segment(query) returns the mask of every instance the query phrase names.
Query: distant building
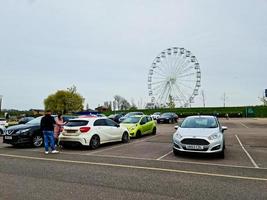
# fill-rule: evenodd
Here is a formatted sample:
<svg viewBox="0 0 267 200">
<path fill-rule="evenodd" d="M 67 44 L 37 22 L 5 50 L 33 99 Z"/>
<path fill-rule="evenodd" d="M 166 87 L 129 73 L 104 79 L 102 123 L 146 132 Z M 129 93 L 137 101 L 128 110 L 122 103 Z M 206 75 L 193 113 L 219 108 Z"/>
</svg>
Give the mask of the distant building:
<svg viewBox="0 0 267 200">
<path fill-rule="evenodd" d="M 106 112 L 110 110 L 110 108 L 105 106 L 97 106 L 99 107 L 95 108 L 96 111 L 101 112 Z"/>
</svg>

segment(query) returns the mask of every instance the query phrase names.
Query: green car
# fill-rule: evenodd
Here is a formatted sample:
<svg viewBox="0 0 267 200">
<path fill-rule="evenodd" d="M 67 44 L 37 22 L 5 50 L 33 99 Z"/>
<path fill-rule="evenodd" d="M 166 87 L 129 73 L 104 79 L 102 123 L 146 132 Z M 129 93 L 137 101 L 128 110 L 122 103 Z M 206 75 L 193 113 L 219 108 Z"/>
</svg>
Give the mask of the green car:
<svg viewBox="0 0 267 200">
<path fill-rule="evenodd" d="M 132 137 L 140 137 L 145 134 L 156 134 L 156 124 L 154 120 L 149 116 L 143 115 L 133 115 L 135 116 L 131 116 L 123 120 L 120 124 L 121 127 L 124 127 L 128 129 L 131 138 Z"/>
</svg>

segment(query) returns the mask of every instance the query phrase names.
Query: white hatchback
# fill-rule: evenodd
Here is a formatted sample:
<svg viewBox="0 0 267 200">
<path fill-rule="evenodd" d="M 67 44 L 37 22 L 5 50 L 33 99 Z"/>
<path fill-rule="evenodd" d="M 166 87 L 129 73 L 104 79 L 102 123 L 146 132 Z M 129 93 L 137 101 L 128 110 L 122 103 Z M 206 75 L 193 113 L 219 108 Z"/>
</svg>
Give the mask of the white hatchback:
<svg viewBox="0 0 267 200">
<path fill-rule="evenodd" d="M 69 120 L 64 126 L 63 130 L 59 137 L 59 144 L 63 146 L 63 147 L 72 144 L 76 144 L 90 147 L 94 149 L 98 148 L 100 144 L 111 142 L 121 141 L 126 144 L 130 139 L 128 129 L 120 127 L 117 123 L 105 117 L 85 117 L 83 118 L 77 118 Z"/>
</svg>

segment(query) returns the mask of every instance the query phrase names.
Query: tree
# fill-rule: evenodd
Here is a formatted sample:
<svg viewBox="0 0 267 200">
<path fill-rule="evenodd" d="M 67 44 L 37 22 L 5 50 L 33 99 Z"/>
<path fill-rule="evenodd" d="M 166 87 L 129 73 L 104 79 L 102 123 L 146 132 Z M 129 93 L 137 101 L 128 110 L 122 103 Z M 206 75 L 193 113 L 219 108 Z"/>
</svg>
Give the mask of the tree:
<svg viewBox="0 0 267 200">
<path fill-rule="evenodd" d="M 70 87 L 72 88 L 67 88 L 67 90 L 59 90 L 55 93 L 48 96 L 44 101 L 45 109 L 48 109 L 54 112 L 60 112 L 64 114 L 74 112 L 81 111 L 83 108 L 84 99 L 77 91 L 76 87 L 74 86 Z"/>
<path fill-rule="evenodd" d="M 172 96 L 170 94 L 169 96 L 169 102 L 166 103 L 169 108 L 175 108 L 175 104 Z"/>
<path fill-rule="evenodd" d="M 115 101 L 117 106 L 118 110 L 128 110 L 131 106 L 130 104 L 125 98 L 118 95 L 115 95 L 114 98 Z"/>
<path fill-rule="evenodd" d="M 261 97 L 259 97 L 260 101 L 262 102 L 264 106 L 267 106 L 267 99 L 264 95 Z"/>
</svg>

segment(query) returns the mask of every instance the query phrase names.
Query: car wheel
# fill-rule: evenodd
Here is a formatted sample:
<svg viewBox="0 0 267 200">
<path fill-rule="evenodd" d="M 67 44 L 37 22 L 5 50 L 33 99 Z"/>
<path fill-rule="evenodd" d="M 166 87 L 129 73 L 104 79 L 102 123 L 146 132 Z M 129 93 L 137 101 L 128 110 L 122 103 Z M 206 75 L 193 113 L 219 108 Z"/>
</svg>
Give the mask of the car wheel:
<svg viewBox="0 0 267 200">
<path fill-rule="evenodd" d="M 222 151 L 218 153 L 219 158 L 224 159 L 225 158 L 224 149 Z"/>
<path fill-rule="evenodd" d="M 3 135 L 3 130 L 0 129 L 0 135 Z"/>
<path fill-rule="evenodd" d="M 139 129 L 136 133 L 136 138 L 140 138 L 142 135 L 140 130 Z"/>
<path fill-rule="evenodd" d="M 154 135 L 156 135 L 156 127 L 154 127 L 152 133 Z"/>
<path fill-rule="evenodd" d="M 130 135 L 126 132 L 124 132 L 122 136 L 122 142 L 124 143 L 128 143 L 130 139 L 129 136 Z"/>
<path fill-rule="evenodd" d="M 43 144 L 43 137 L 40 135 L 34 135 L 32 139 L 32 145 L 35 147 L 41 147 Z"/>
<path fill-rule="evenodd" d="M 177 150 L 173 148 L 173 152 L 175 156 L 177 156 L 181 154 L 182 153 Z"/>
<path fill-rule="evenodd" d="M 91 149 L 97 149 L 99 147 L 100 143 L 100 139 L 98 135 L 94 135 L 94 137 L 93 135 L 90 141 L 90 145 Z"/>
</svg>

